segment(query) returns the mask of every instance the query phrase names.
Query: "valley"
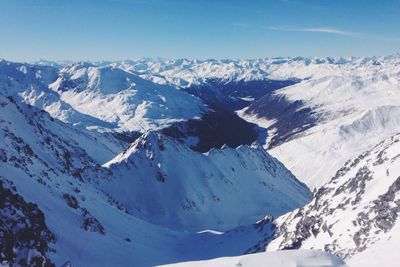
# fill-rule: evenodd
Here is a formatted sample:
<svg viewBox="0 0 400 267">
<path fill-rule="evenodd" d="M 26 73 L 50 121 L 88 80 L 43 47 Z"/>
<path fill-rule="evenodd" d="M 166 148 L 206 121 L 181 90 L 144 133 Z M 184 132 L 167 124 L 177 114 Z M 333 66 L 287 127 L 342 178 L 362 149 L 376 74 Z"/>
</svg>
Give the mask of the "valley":
<svg viewBox="0 0 400 267">
<path fill-rule="evenodd" d="M 53 62 L 18 63 L 0 60 L 0 122 L 2 139 L 0 150 L 1 204 L 4 208 L 0 218 L 10 224 L 15 237 L 5 239 L 7 251 L 0 259 L 11 264 L 20 260 L 35 261 L 58 267 L 69 261 L 73 266 L 152 266 L 257 253 L 230 259 L 234 262 L 251 262 L 264 255 L 273 264 L 282 254 L 296 262 L 307 262 L 315 253 L 329 266 L 374 266 L 373 254 L 387 243 L 394 244 L 399 241 L 397 232 L 399 207 L 398 202 L 400 105 L 400 55 L 384 57 L 344 58 L 271 58 L 255 60 L 190 60 L 144 59 L 109 62 L 76 62 L 69 64 Z M 27 244 L 25 229 L 35 241 Z M 206 266 L 220 266 L 218 260 L 208 262 Z M 21 227 L 16 227 L 14 221 L 22 221 Z"/>
</svg>

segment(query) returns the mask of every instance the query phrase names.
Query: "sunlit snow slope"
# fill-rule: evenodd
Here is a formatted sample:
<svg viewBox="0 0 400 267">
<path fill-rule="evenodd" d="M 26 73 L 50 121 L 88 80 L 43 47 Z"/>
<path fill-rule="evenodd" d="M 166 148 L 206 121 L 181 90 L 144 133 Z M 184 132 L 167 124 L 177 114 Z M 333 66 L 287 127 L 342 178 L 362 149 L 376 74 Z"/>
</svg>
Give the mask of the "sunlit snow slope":
<svg viewBox="0 0 400 267">
<path fill-rule="evenodd" d="M 129 149 L 104 165 L 113 173 L 113 180 L 101 182 L 101 188 L 129 208 L 131 212 L 154 223 L 172 228 L 189 228 L 197 230 L 202 230 L 208 227 L 212 229 L 225 230 L 237 225 L 250 224 L 267 214 L 277 216 L 305 204 L 310 198 L 310 194 L 307 188 L 294 177 L 286 168 L 257 145 L 253 147 L 242 146 L 235 149 L 226 147 L 221 149 L 214 149 L 204 154 L 192 150 L 184 144 L 164 135 L 153 133 L 147 133 L 134 142 Z"/>
<path fill-rule="evenodd" d="M 312 188 L 322 186 L 346 161 L 395 133 L 399 126 L 399 75 L 400 55 L 383 57 L 315 58 L 271 58 L 252 60 L 190 60 L 144 59 L 116 62 L 104 64 L 122 69 L 159 84 L 175 86 L 204 98 L 210 99 L 213 93 L 217 99 L 226 97 L 231 109 L 248 105 L 239 114 L 246 119 L 268 129 L 265 147 L 271 149 L 270 153 L 278 158 L 300 179 Z M 247 92 L 249 84 L 261 81 L 260 87 L 268 86 L 262 90 L 248 91 L 248 95 L 240 91 L 240 87 Z M 290 85 L 280 89 L 274 84 L 268 85 L 272 81 L 279 81 L 283 85 Z"/>
<path fill-rule="evenodd" d="M 1 207 L 0 220 L 10 226 L 1 239 L 8 253 L 0 255 L 2 261 L 11 263 L 22 258 L 34 266 L 33 261 L 50 262 L 60 266 L 69 260 L 74 266 L 151 266 L 181 261 L 208 259 L 215 257 L 239 255 L 246 252 L 263 239 L 272 239 L 273 229 L 270 218 L 256 223 L 256 219 L 245 225 L 239 225 L 239 219 L 243 216 L 240 210 L 229 209 L 225 214 L 219 203 L 229 205 L 235 192 L 254 211 L 262 215 L 258 219 L 271 212 L 279 214 L 302 204 L 309 198 L 309 190 L 294 178 L 282 165 L 259 148 L 247 150 L 255 164 L 250 164 L 248 172 L 242 165 L 235 166 L 244 160 L 238 149 L 215 151 L 216 156 L 213 160 L 165 137 L 165 150 L 167 159 L 163 160 L 158 153 L 159 142 L 153 143 L 154 138 L 164 138 L 156 134 L 148 134 L 141 138 L 128 150 L 110 163 L 110 168 L 101 167 L 80 144 L 84 143 L 93 148 L 92 152 L 101 154 L 108 149 L 97 143 L 87 130 L 71 126 L 51 117 L 48 113 L 4 95 L 0 91 L 0 133 L 2 138 L 0 144 L 0 179 L 2 183 L 0 203 Z M 183 171 L 186 165 L 192 167 L 186 176 L 179 176 L 178 152 L 173 147 L 179 147 L 190 158 L 185 158 L 180 167 Z M 257 184 L 265 194 L 253 199 L 245 198 L 248 181 L 253 187 Z M 217 218 L 227 227 L 233 226 L 223 233 L 212 231 L 193 231 L 193 228 L 205 230 L 215 227 Z M 180 228 L 176 229 L 164 215 L 181 215 Z M 240 177 L 231 175 L 233 162 L 238 173 L 257 176 Z M 212 166 L 213 177 L 206 178 L 204 166 Z M 130 159 L 136 158 L 141 167 L 136 169 Z M 170 184 L 182 184 L 181 191 L 176 191 Z M 148 212 L 161 211 L 160 204 L 165 204 L 163 213 L 153 214 Z M 283 181 L 287 188 L 272 188 Z M 157 170 L 162 170 L 163 178 L 157 175 Z M 229 161 L 225 162 L 220 158 L 226 155 Z M 229 200 L 224 193 L 232 191 Z M 159 162 L 150 160 L 152 151 L 155 159 Z M 173 196 L 171 200 L 164 203 L 168 196 Z M 168 168 L 156 166 L 160 162 Z M 216 182 L 219 186 L 205 186 Z M 197 160 L 197 164 L 192 164 L 192 157 Z M 153 221 L 157 216 L 164 221 Z M 29 242 L 23 236 L 29 233 Z M 154 145 L 158 149 L 151 149 L 148 145 Z M 204 199 L 214 194 L 214 199 Z M 198 181 L 189 179 L 194 178 L 204 178 Z M 147 203 L 139 198 L 144 195 Z M 125 163 L 124 155 L 129 155 Z M 10 231 L 17 234 L 9 236 Z M 272 203 L 271 195 L 276 198 Z M 187 213 L 187 220 L 182 216 Z M 191 217 L 193 224 L 188 223 Z M 203 200 L 208 202 L 206 207 Z"/>
<path fill-rule="evenodd" d="M 329 182 L 317 190 L 312 201 L 305 206 L 281 217 L 276 222 L 278 229 L 276 239 L 268 246 L 268 250 L 283 249 L 319 249 L 328 251 L 348 260 L 354 266 L 363 266 L 369 260 L 368 266 L 392 266 L 383 263 L 393 262 L 397 255 L 381 256 L 377 255 L 385 246 L 387 255 L 394 249 L 393 245 L 400 243 L 398 231 L 400 224 L 398 218 L 400 207 L 400 134 L 396 134 L 363 153 L 349 161 L 343 166 Z"/>
<path fill-rule="evenodd" d="M 199 99 L 173 86 L 157 84 L 141 78 L 134 74 L 110 65 L 102 66 L 96 66 L 90 63 L 76 63 L 64 67 L 60 70 L 55 67 L 22 63 L 14 63 L 3 60 L 0 63 L 0 84 L 8 95 L 18 96 L 27 103 L 45 110 L 58 119 L 76 126 L 99 129 L 104 131 L 113 130 L 120 132 L 129 131 L 137 131 L 142 132 L 146 130 L 163 128 L 175 122 L 199 117 L 209 109 Z"/>
<path fill-rule="evenodd" d="M 80 112 L 91 116 L 107 123 L 113 128 L 117 128 L 123 131 L 143 131 L 151 129 L 159 129 L 171 124 L 172 122 L 194 118 L 199 118 L 203 112 L 207 110 L 206 106 L 198 99 L 181 90 L 172 86 L 160 85 L 143 79 L 132 73 L 127 72 L 119 68 L 110 66 L 99 67 L 86 63 L 79 63 L 63 68 L 60 72 L 56 81 L 50 85 L 50 88 L 59 93 L 61 99 Z"/>
<path fill-rule="evenodd" d="M 177 264 L 165 265 L 163 266 L 178 267 L 230 267 L 234 266 L 253 267 L 265 266 L 284 267 L 312 266 L 335 267 L 345 267 L 346 265 L 341 259 L 325 252 L 308 250 L 293 250 L 289 251 L 283 251 L 260 253 L 235 257 L 218 258 L 213 260 L 192 262 L 185 262 Z"/>
<path fill-rule="evenodd" d="M 395 247 L 399 243 L 398 204 L 400 104 L 400 55 L 384 57 L 342 58 L 277 58 L 250 60 L 192 60 L 144 59 L 110 62 L 62 62 L 14 63 L 0 59 L 0 165 L 1 219 L 11 230 L 0 229 L 3 246 L 0 261 L 26 260 L 53 263 L 59 266 L 70 260 L 74 266 L 148 266 L 214 258 L 263 251 L 275 236 L 268 249 L 298 248 L 324 250 L 344 258 L 352 266 L 392 265 L 398 260 L 395 253 L 389 253 L 385 247 Z M 295 251 L 225 259 L 193 264 L 255 264 L 259 261 L 273 265 L 304 264 L 310 259 L 329 264 L 343 264 L 336 258 L 323 253 Z M 29 244 L 21 233 L 26 231 L 33 236 L 34 242 Z M 267 150 L 267 154 L 260 145 L 249 145 L 258 138 Z M 311 195 L 305 184 L 316 189 L 311 201 Z M 257 125 L 245 122 L 235 114 Z"/>
<path fill-rule="evenodd" d="M 318 187 L 324 184 L 346 161 L 397 132 L 400 127 L 400 56 L 394 56 L 385 58 L 361 58 L 348 61 L 318 62 L 303 60 L 290 63 L 284 63 L 271 69 L 271 75 L 281 77 L 296 77 L 304 80 L 294 85 L 276 91 L 256 101 L 241 113 L 243 117 L 264 127 L 269 130 L 266 147 L 272 148 L 268 151 L 280 160 L 300 179 L 305 182 L 311 187 Z"/>
</svg>

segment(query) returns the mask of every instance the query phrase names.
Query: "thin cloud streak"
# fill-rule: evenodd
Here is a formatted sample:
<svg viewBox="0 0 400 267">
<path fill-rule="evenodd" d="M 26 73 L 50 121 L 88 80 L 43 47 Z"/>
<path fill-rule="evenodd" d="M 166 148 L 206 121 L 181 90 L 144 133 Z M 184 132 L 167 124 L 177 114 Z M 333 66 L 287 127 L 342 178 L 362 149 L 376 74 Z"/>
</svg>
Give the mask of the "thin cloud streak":
<svg viewBox="0 0 400 267">
<path fill-rule="evenodd" d="M 400 42 L 400 37 L 391 37 L 375 35 L 371 35 L 365 34 L 358 32 L 353 32 L 341 30 L 341 29 L 325 27 L 303 28 L 278 27 L 268 27 L 268 29 L 276 31 L 298 32 L 303 32 L 324 33 L 339 35 L 369 40 L 385 41 L 389 41 Z"/>
<path fill-rule="evenodd" d="M 338 29 L 334 28 L 323 27 L 307 28 L 298 28 L 278 27 L 269 27 L 270 30 L 278 31 L 282 31 L 301 32 L 306 32 L 325 33 L 334 34 L 338 35 L 347 36 L 354 36 L 352 37 L 360 36 L 360 33 L 356 32 L 351 32 Z"/>
</svg>

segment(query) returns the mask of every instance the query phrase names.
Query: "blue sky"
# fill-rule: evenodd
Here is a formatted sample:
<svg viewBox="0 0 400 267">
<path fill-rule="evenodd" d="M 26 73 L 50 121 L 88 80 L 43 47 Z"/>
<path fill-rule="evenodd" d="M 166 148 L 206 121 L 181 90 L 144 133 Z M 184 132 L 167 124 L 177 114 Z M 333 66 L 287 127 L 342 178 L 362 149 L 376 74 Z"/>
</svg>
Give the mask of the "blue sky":
<svg viewBox="0 0 400 267">
<path fill-rule="evenodd" d="M 0 58 L 19 61 L 36 60 L 40 58 L 54 60 L 111 60 L 141 57 L 194 58 L 253 58 L 283 56 L 337 56 L 386 55 L 400 52 L 400 0 L 241 0 L 56 0 L 0 0 Z"/>
</svg>

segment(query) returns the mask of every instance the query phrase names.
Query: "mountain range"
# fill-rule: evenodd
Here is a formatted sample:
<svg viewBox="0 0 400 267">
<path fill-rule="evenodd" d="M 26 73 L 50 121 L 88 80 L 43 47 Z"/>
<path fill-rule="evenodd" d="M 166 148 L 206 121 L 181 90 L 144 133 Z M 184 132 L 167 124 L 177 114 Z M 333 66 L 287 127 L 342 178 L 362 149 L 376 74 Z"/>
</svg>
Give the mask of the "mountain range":
<svg viewBox="0 0 400 267">
<path fill-rule="evenodd" d="M 0 126 L 2 138 L 0 145 L 1 218 L 0 237 L 1 249 L 0 260 L 10 266 L 151 266 L 191 261 L 182 266 L 230 266 L 236 263 L 254 267 L 260 261 L 275 265 L 284 257 L 289 264 L 305 264 L 312 259 L 323 266 L 391 266 L 399 258 L 388 250 L 400 241 L 398 217 L 400 112 L 400 55 L 382 57 L 318 58 L 271 58 L 252 60 L 235 60 L 143 59 L 109 62 L 49 62 L 17 63 L 0 59 Z M 211 259 L 236 255 L 232 258 Z"/>
</svg>

